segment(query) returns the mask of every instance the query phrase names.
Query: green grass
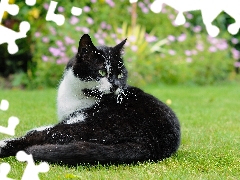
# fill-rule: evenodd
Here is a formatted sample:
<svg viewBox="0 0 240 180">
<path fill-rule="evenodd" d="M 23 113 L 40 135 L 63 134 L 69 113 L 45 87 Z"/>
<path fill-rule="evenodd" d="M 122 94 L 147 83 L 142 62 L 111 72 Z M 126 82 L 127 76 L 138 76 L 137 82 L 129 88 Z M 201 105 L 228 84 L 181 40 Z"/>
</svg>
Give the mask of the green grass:
<svg viewBox="0 0 240 180">
<path fill-rule="evenodd" d="M 180 120 L 182 128 L 182 142 L 179 151 L 172 157 L 156 163 L 150 162 L 140 163 L 136 165 L 130 165 L 88 166 L 68 167 L 56 165 L 50 165 L 50 172 L 40 174 L 41 179 L 112 179 L 183 179 L 229 179 L 231 180 L 240 178 L 240 85 L 225 85 L 201 87 L 173 86 L 158 86 L 154 85 L 143 88 L 148 92 L 156 96 L 164 102 L 170 98 L 172 102 L 171 106 L 178 116 Z M 0 90 L 0 99 L 7 99 L 10 103 L 10 107 L 8 111 L 4 112 L 0 111 L 0 124 L 5 127 L 8 117 L 13 115 L 19 117 L 20 123 L 16 129 L 16 136 L 22 135 L 28 130 L 37 126 L 52 124 L 56 122 L 56 114 L 55 110 L 56 96 L 55 90 L 51 89 L 49 90 L 23 91 L 16 90 L 6 91 Z M 17 161 L 14 156 L 9 158 L 1 159 L 0 163 L 5 162 L 9 162 L 12 168 L 9 177 L 16 179 L 20 179 L 26 164 Z M 0 139 L 11 138 L 6 135 L 0 135 Z"/>
</svg>

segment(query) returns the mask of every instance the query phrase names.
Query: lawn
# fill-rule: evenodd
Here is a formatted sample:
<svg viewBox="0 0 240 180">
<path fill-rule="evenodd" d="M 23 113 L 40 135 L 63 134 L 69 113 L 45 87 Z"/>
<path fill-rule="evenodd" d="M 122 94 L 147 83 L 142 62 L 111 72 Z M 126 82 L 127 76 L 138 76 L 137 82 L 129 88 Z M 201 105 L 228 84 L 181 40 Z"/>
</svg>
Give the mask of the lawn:
<svg viewBox="0 0 240 180">
<path fill-rule="evenodd" d="M 51 165 L 49 172 L 40 174 L 40 179 L 92 179 L 165 179 L 240 179 L 240 84 L 229 84 L 224 85 L 200 87 L 176 86 L 158 86 L 156 85 L 144 87 L 145 91 L 149 92 L 165 102 L 169 99 L 172 101 L 171 106 L 178 116 L 180 120 L 182 128 L 182 142 L 179 151 L 172 157 L 156 163 L 152 162 L 141 163 L 134 165 L 124 165 L 92 166 L 86 165 L 75 167 L 65 167 L 57 165 Z M 16 136 L 22 135 L 29 129 L 39 126 L 56 123 L 56 112 L 55 108 L 56 100 L 56 90 L 52 89 L 46 90 L 23 91 L 17 90 L 0 90 L 0 99 L 6 99 L 10 102 L 10 106 L 7 112 L 0 111 L 0 125 L 7 126 L 7 119 L 12 115 L 16 116 L 20 119 L 20 123 L 16 129 Z M 20 179 L 27 163 L 18 162 L 13 156 L 9 158 L 1 159 L 0 163 L 5 162 L 10 163 L 11 167 L 9 178 Z M 10 136 L 0 134 L 0 139 L 10 138 Z"/>
</svg>

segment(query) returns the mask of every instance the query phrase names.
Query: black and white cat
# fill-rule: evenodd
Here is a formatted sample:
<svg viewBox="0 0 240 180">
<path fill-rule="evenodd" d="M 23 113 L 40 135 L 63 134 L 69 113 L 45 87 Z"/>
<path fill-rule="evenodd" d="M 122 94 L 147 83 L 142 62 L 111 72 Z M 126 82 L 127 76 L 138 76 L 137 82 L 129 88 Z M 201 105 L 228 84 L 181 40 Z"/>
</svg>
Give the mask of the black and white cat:
<svg viewBox="0 0 240 180">
<path fill-rule="evenodd" d="M 0 141 L 0 157 L 15 156 L 18 151 L 23 150 L 28 153 L 33 155 L 34 159 L 55 163 L 60 163 L 74 165 L 81 163 L 129 163 L 148 160 L 161 160 L 170 156 L 177 151 L 180 144 L 180 124 L 174 112 L 166 105 L 151 95 L 145 93 L 141 90 L 127 85 L 127 71 L 124 65 L 122 57 L 123 49 L 126 39 L 114 47 L 101 46 L 97 47 L 94 46 L 89 35 L 84 34 L 81 38 L 79 44 L 78 53 L 68 63 L 58 90 L 57 103 L 58 116 L 60 122 L 53 126 L 42 127 L 29 131 L 25 136 L 14 139 Z"/>
</svg>

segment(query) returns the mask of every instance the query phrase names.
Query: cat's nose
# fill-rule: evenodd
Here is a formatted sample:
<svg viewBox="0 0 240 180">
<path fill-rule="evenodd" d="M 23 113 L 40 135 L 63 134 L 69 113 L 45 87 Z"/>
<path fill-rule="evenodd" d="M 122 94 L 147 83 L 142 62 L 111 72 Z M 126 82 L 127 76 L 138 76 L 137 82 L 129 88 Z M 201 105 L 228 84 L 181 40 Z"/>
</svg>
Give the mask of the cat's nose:
<svg viewBox="0 0 240 180">
<path fill-rule="evenodd" d="M 111 83 L 112 86 L 110 90 L 111 92 L 115 92 L 120 86 L 121 85 L 119 81 L 120 80 L 112 80 Z"/>
</svg>

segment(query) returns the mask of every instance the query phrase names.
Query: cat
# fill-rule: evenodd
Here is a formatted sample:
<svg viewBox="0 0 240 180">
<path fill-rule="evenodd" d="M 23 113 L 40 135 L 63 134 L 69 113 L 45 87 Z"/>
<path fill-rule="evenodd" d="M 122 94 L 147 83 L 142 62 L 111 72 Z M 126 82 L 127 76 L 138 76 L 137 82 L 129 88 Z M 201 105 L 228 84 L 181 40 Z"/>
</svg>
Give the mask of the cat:
<svg viewBox="0 0 240 180">
<path fill-rule="evenodd" d="M 180 145 L 181 133 L 179 120 L 175 114 L 168 106 L 151 95 L 144 92 L 141 89 L 127 85 L 127 72 L 122 57 L 125 43 L 127 39 L 113 47 L 101 46 L 95 47 L 89 35 L 85 33 L 80 40 L 77 54 L 71 59 L 66 66 L 63 77 L 58 88 L 57 101 L 57 111 L 59 123 L 55 125 L 37 128 L 30 131 L 23 137 L 7 140 L 0 141 L 0 158 L 11 156 L 15 156 L 18 151 L 23 150 L 27 153 L 33 155 L 34 160 L 45 161 L 52 163 L 75 165 L 83 163 L 95 164 L 96 163 L 129 163 L 140 162 L 148 160 L 158 161 L 171 156 L 177 151 Z"/>
</svg>

